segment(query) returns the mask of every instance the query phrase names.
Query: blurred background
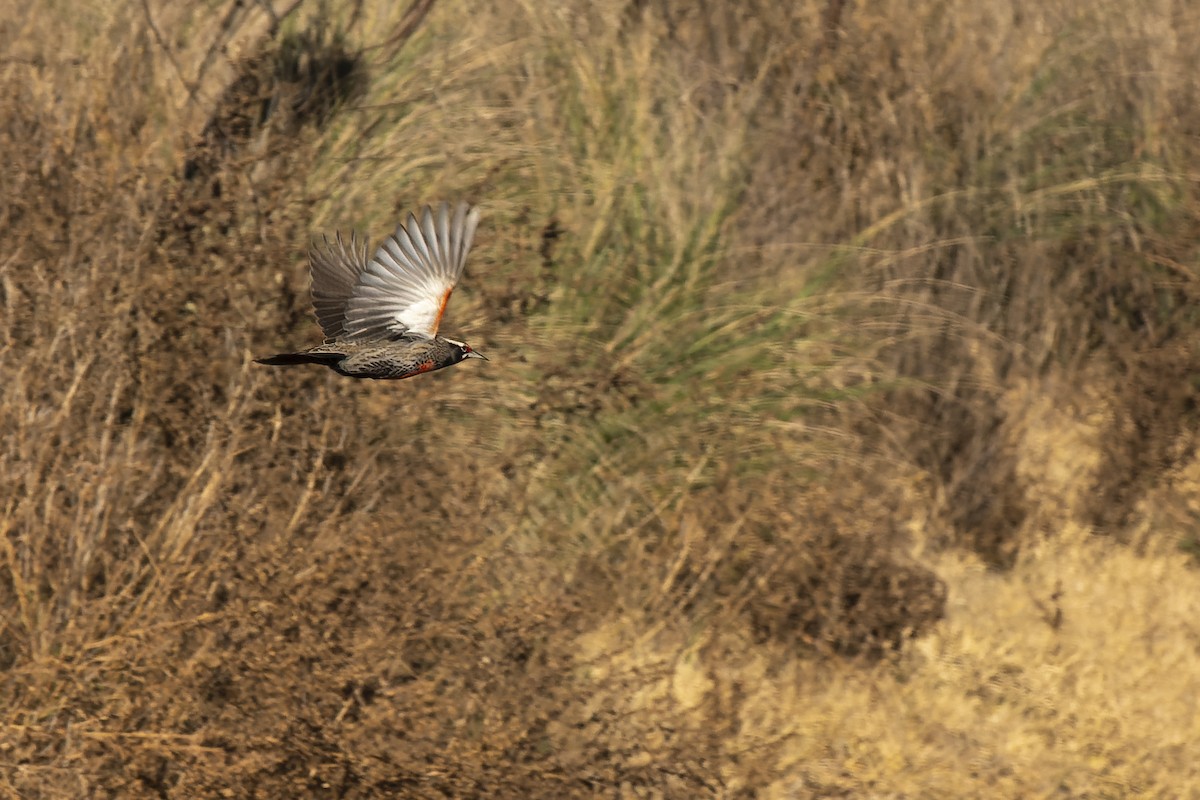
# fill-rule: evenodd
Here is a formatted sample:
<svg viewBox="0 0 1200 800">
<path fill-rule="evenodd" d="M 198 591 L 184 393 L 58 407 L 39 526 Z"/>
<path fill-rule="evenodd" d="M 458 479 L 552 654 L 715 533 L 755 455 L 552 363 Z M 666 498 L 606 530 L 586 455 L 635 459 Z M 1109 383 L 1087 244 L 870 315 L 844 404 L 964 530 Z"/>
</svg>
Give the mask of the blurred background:
<svg viewBox="0 0 1200 800">
<path fill-rule="evenodd" d="M 6 797 L 1172 797 L 1200 793 L 1200 467 L 1196 454 L 1200 252 L 1200 6 L 1178 0 L 591 1 L 325 0 L 0 4 L 0 375 L 0 789 Z M 378 242 L 410 208 L 442 200 L 480 203 L 485 219 L 442 329 L 492 358 L 400 383 L 347 381 L 324 369 L 267 370 L 250 359 L 319 340 L 308 301 L 306 250 L 313 237 L 355 229 Z"/>
</svg>

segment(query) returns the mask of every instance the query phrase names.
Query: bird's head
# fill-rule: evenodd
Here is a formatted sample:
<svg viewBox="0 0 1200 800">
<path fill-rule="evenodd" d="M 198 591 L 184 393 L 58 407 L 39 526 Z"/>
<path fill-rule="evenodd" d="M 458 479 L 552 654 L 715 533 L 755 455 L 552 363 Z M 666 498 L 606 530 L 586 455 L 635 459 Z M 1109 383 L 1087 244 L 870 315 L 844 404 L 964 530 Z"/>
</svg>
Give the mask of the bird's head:
<svg viewBox="0 0 1200 800">
<path fill-rule="evenodd" d="M 465 343 L 447 339 L 446 341 L 450 343 L 454 348 L 456 363 L 471 358 L 476 358 L 488 360 L 485 356 L 473 350 L 471 346 Z"/>
</svg>

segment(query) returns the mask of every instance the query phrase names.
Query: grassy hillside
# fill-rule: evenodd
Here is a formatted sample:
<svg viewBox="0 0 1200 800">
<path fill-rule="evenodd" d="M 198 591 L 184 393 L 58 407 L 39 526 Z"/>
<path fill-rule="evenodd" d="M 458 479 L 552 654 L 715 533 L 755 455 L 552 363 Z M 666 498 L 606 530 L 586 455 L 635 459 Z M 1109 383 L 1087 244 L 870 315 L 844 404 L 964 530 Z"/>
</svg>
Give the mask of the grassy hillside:
<svg viewBox="0 0 1200 800">
<path fill-rule="evenodd" d="M 1197 790 L 1200 472 L 1195 453 L 1200 217 L 1200 12 L 1183 3 L 795 3 L 565 3 L 349 3 L 150 5 L 5 4 L 0 34 L 0 217 L 10 245 L 0 261 L 0 708 L 0 789 L 10 796 L 997 797 L 1183 796 Z M 378 241 L 410 207 L 459 197 L 482 205 L 485 220 L 442 329 L 491 357 L 402 383 L 350 382 L 321 369 L 268 370 L 252 357 L 318 341 L 308 302 L 306 244 L 319 234 L 356 229 Z"/>
</svg>

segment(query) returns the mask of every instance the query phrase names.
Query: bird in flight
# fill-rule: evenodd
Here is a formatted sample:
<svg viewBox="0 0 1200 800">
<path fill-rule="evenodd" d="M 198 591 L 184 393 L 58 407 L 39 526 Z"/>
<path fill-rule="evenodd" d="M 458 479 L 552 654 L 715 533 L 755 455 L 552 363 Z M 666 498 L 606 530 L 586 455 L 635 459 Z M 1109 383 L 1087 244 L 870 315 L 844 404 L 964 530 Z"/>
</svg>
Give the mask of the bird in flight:
<svg viewBox="0 0 1200 800">
<path fill-rule="evenodd" d="M 445 202 L 435 209 L 425 206 L 419 218 L 412 212 L 367 260 L 367 245 L 352 234 L 348 246 L 338 232 L 333 243 L 326 239 L 310 252 L 313 306 L 325 337 L 324 343 L 306 350 L 256 359 L 257 363 L 275 366 L 302 364 L 326 365 L 347 378 L 402 379 L 454 365 L 468 358 L 487 359 L 464 343 L 436 335 L 448 301 L 463 271 L 480 213 L 461 202 L 453 212 Z"/>
</svg>

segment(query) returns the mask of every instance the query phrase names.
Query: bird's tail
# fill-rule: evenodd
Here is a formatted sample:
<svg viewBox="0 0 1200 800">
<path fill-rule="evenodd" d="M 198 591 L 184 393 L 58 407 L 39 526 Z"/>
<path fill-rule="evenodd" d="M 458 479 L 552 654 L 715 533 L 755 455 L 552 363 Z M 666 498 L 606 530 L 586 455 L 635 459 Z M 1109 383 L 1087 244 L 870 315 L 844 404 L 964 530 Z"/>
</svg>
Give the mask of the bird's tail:
<svg viewBox="0 0 1200 800">
<path fill-rule="evenodd" d="M 321 353 L 302 352 L 298 353 L 283 353 L 263 358 L 255 359 L 256 363 L 274 366 L 282 366 L 304 364 L 317 364 L 329 366 L 336 365 L 345 355 L 340 353 Z"/>
</svg>

